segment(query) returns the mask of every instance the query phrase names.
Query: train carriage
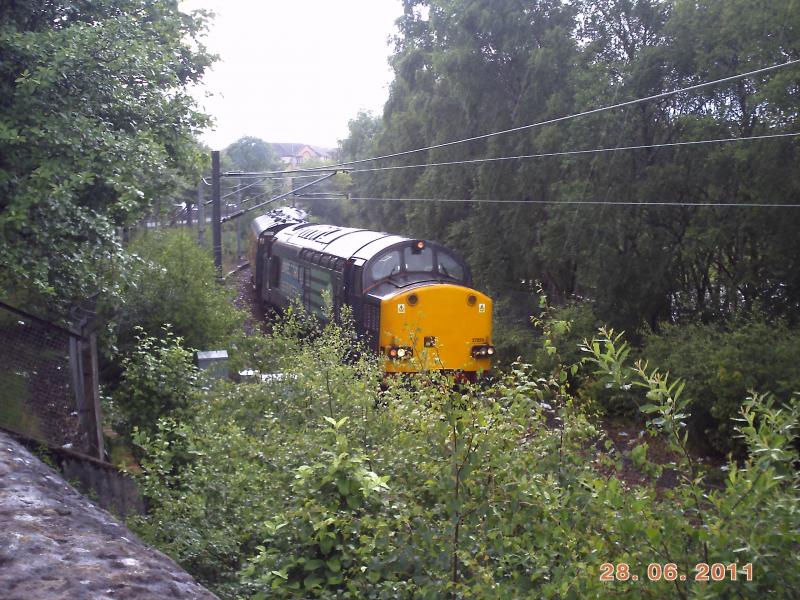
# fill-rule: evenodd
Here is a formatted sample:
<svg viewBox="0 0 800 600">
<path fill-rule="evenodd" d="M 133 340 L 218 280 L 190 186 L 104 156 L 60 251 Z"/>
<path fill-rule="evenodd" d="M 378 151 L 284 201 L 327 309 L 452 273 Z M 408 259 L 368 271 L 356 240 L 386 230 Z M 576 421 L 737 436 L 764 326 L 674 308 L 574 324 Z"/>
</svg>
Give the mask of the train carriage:
<svg viewBox="0 0 800 600">
<path fill-rule="evenodd" d="M 335 312 L 345 305 L 352 307 L 356 329 L 371 348 L 383 358 L 385 372 L 411 372 L 427 369 L 440 369 L 472 373 L 489 369 L 494 351 L 492 340 L 492 299 L 472 288 L 469 270 L 465 263 L 447 248 L 435 242 L 411 239 L 387 233 L 306 222 L 304 213 L 295 209 L 279 209 L 255 219 L 252 227 L 251 262 L 257 296 L 264 303 L 280 310 L 285 309 L 295 299 L 299 299 L 308 312 L 323 317 L 323 299 L 326 292 L 330 294 Z"/>
</svg>

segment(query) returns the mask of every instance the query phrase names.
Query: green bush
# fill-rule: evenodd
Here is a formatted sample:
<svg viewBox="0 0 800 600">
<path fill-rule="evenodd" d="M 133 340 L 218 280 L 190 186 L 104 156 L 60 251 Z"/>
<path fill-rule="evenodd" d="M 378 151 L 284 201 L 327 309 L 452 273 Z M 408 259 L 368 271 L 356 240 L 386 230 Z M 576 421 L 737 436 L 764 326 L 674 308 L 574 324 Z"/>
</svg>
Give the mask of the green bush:
<svg viewBox="0 0 800 600">
<path fill-rule="evenodd" d="M 120 291 L 121 301 L 118 307 L 106 307 L 112 330 L 112 341 L 123 354 L 131 350 L 135 343 L 135 327 L 141 327 L 148 335 L 159 336 L 168 324 L 174 334 L 183 338 L 186 347 L 204 350 L 224 346 L 229 338 L 241 330 L 243 315 L 233 308 L 233 291 L 217 283 L 217 275 L 210 257 L 189 233 L 177 229 L 159 231 L 141 236 L 130 245 L 129 251 L 140 259 Z"/>
<path fill-rule="evenodd" d="M 269 527 L 267 536 L 243 572 L 244 582 L 251 582 L 258 598 L 321 595 L 325 590 L 337 592 L 352 598 L 364 597 L 369 589 L 384 578 L 382 569 L 370 568 L 385 561 L 387 547 L 392 548 L 391 538 L 394 534 L 394 516 L 387 492 L 386 477 L 381 477 L 366 467 L 367 457 L 357 450 L 353 451 L 347 437 L 339 432 L 349 418 L 345 417 L 338 421 L 325 417 L 331 428 L 321 432 L 333 438 L 331 449 L 323 450 L 318 460 L 296 468 L 291 492 L 296 501 L 281 515 L 282 522 Z"/>
<path fill-rule="evenodd" d="M 601 323 L 596 315 L 590 302 L 578 302 L 556 307 L 550 305 L 542 289 L 539 289 L 539 310 L 536 316 L 531 317 L 532 324 L 541 331 L 540 344 L 531 354 L 533 368 L 539 372 L 556 374 L 569 383 L 570 392 L 580 399 L 584 409 L 589 413 L 605 416 L 614 419 L 635 420 L 639 417 L 634 395 L 628 390 L 607 386 L 597 378 L 585 375 L 578 367 L 584 356 L 581 348 L 584 341 L 593 337 Z"/>
<path fill-rule="evenodd" d="M 691 425 L 696 438 L 707 439 L 716 451 L 742 453 L 744 446 L 735 435 L 733 419 L 738 416 L 745 398 L 754 390 L 773 393 L 779 398 L 790 401 L 792 392 L 800 390 L 800 370 L 797 365 L 800 342 L 800 330 L 788 328 L 782 321 L 771 323 L 761 319 L 735 321 L 725 326 L 696 324 L 666 326 L 662 333 L 649 335 L 645 340 L 644 357 L 686 381 L 686 392 L 693 400 L 690 409 L 693 415 Z"/>
<path fill-rule="evenodd" d="M 587 360 L 576 366 L 555 365 L 549 374 L 519 363 L 489 387 L 456 386 L 439 375 L 382 381 L 376 361 L 366 353 L 343 364 L 340 359 L 353 343 L 348 329 L 330 323 L 314 339 L 286 339 L 294 326 L 282 327 L 263 346 L 285 349 L 267 368 L 280 367 L 283 376 L 256 384 L 215 383 L 189 411 L 159 422 L 156 432 L 137 437 L 145 453 L 140 480 L 152 510 L 133 524 L 145 539 L 166 551 L 222 597 L 369 598 L 601 598 L 616 595 L 640 598 L 792 597 L 800 582 L 796 549 L 800 543 L 799 476 L 793 465 L 800 408 L 784 409 L 768 396 L 755 396 L 743 405 L 737 432 L 751 453 L 746 461 L 728 463 L 724 479 L 713 487 L 706 484 L 707 469 L 687 452 L 685 433 L 689 398 L 682 383 L 643 366 L 628 366 L 626 344 L 606 331 L 582 348 Z M 627 450 L 600 452 L 604 439 L 571 392 L 570 378 L 596 379 L 602 386 L 628 390 L 648 425 L 648 431 Z M 694 582 L 696 563 L 739 564 L 738 580 Z M 602 563 L 628 564 L 641 581 L 600 581 Z M 647 581 L 647 564 L 675 564 L 687 581 Z M 649 439 L 657 437 L 670 449 L 674 463 L 662 466 L 648 458 Z M 633 488 L 617 477 L 626 459 L 651 476 Z M 674 487 L 655 487 L 658 476 L 671 471 Z M 747 582 L 740 569 L 752 563 L 754 578 Z M 555 356 L 561 354 L 551 335 L 545 334 Z M 267 354 L 254 352 L 251 361 Z"/>
<path fill-rule="evenodd" d="M 178 418 L 179 412 L 188 408 L 196 391 L 197 370 L 193 363 L 193 353 L 182 346 L 183 338 L 177 338 L 167 326 L 162 332 L 161 338 L 150 337 L 140 328 L 136 328 L 136 348 L 122 359 L 122 378 L 113 395 L 112 413 L 116 431 L 129 437 L 134 428 L 146 431 L 154 431 L 159 418 L 172 415 Z"/>
</svg>

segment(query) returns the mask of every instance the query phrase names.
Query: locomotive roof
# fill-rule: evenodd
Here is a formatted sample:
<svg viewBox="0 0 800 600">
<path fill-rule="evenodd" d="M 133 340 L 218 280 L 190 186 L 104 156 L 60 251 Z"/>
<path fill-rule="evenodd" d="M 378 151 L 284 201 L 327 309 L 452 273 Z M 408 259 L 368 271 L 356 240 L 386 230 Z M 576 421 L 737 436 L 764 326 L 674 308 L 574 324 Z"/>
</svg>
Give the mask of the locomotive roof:
<svg viewBox="0 0 800 600">
<path fill-rule="evenodd" d="M 304 222 L 307 215 L 305 211 L 284 207 L 269 212 L 254 219 L 251 224 L 252 231 L 256 237 L 259 237 L 262 233 L 279 225 L 285 226 L 288 224 L 292 224 Z"/>
<path fill-rule="evenodd" d="M 394 244 L 411 240 L 407 238 L 383 232 L 378 232 L 361 229 L 306 223 L 301 223 L 286 228 L 276 234 L 276 240 L 296 247 L 309 249 L 346 259 L 357 258 L 367 261 L 384 249 Z"/>
</svg>

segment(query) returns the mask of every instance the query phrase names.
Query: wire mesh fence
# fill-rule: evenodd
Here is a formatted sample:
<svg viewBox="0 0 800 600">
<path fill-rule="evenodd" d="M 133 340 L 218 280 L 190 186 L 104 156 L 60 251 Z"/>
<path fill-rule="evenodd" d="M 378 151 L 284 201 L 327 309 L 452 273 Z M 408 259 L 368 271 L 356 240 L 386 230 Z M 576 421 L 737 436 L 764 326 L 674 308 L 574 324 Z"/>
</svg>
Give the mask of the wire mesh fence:
<svg viewBox="0 0 800 600">
<path fill-rule="evenodd" d="M 97 395 L 96 356 L 92 337 L 44 320 L 0 302 L 0 426 L 33 439 L 97 456 L 102 454 L 99 407 Z"/>
</svg>

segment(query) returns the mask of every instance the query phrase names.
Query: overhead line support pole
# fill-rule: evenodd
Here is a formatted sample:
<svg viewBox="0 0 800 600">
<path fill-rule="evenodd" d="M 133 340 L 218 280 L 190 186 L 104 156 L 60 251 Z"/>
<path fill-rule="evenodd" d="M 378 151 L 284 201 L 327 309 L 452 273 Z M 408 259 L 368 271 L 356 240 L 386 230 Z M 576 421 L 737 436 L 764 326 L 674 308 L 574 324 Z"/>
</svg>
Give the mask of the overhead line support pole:
<svg viewBox="0 0 800 600">
<path fill-rule="evenodd" d="M 197 192 L 198 224 L 198 242 L 200 246 L 205 246 L 205 229 L 206 225 L 205 216 L 205 203 L 203 197 L 203 186 L 204 184 L 202 178 L 198 184 Z"/>
<path fill-rule="evenodd" d="M 242 223 L 241 219 L 237 220 L 236 237 L 236 258 L 237 263 L 241 255 L 241 243 L 242 227 Z M 237 199 L 237 210 L 241 210 L 242 198 L 241 179 L 238 180 Z"/>
<path fill-rule="evenodd" d="M 220 151 L 211 151 L 212 165 L 212 238 L 214 262 L 215 267 L 220 275 L 222 271 L 222 252 L 221 229 L 221 193 Z"/>
</svg>

